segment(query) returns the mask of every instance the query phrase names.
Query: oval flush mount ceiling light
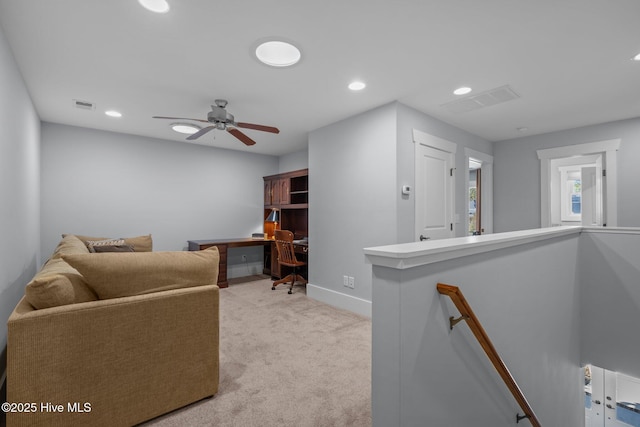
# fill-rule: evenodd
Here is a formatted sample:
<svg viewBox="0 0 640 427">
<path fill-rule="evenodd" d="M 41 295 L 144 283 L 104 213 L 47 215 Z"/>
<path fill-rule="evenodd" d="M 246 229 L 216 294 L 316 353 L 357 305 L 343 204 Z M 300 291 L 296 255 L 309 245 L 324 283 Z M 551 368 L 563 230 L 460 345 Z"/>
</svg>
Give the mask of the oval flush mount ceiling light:
<svg viewBox="0 0 640 427">
<path fill-rule="evenodd" d="M 456 89 L 452 92 L 456 95 L 464 95 L 469 93 L 473 90 L 469 87 L 460 87 Z"/>
<path fill-rule="evenodd" d="M 113 110 L 104 111 L 107 116 L 118 118 L 123 116 L 122 115 L 120 112 Z"/>
<path fill-rule="evenodd" d="M 363 82 L 359 81 L 352 81 L 348 86 L 349 89 L 353 91 L 359 91 L 365 88 L 366 86 L 367 85 Z"/>
<path fill-rule="evenodd" d="M 187 123 L 173 123 L 169 126 L 176 132 L 184 134 L 193 134 L 199 131 L 201 128 L 195 125 Z"/>
<path fill-rule="evenodd" d="M 256 48 L 255 53 L 256 57 L 264 64 L 275 67 L 285 67 L 292 66 L 301 60 L 301 53 L 299 49 L 293 45 L 287 42 L 275 40 L 271 40 L 262 43 Z"/>
<path fill-rule="evenodd" d="M 168 2 L 165 0 L 137 0 L 141 5 L 148 10 L 157 13 L 167 13 L 170 8 Z"/>
</svg>

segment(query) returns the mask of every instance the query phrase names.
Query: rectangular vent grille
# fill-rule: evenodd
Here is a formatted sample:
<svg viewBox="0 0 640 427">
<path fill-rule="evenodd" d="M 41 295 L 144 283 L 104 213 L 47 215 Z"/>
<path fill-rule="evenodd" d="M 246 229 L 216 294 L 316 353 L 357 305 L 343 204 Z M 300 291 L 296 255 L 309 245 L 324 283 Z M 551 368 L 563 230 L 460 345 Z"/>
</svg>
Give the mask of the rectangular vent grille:
<svg viewBox="0 0 640 427">
<path fill-rule="evenodd" d="M 73 99 L 73 106 L 77 108 L 91 110 L 95 110 L 95 104 L 87 101 L 77 100 L 78 99 Z"/>
<path fill-rule="evenodd" d="M 482 108 L 491 106 L 516 99 L 520 97 L 514 90 L 507 85 L 501 87 L 489 90 L 478 94 L 472 95 L 447 103 L 440 105 L 444 108 L 453 113 L 462 113 L 475 110 Z"/>
</svg>

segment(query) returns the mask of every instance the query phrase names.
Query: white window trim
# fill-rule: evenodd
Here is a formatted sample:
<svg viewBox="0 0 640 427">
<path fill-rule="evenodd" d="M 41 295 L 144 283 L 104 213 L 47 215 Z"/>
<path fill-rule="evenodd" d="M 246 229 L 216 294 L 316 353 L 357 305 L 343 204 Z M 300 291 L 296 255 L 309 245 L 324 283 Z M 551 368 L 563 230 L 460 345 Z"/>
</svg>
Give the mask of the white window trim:
<svg viewBox="0 0 640 427">
<path fill-rule="evenodd" d="M 551 190 L 550 186 L 551 176 L 551 160 L 576 156 L 604 153 L 603 169 L 607 171 L 604 208 L 604 216 L 607 226 L 613 227 L 617 227 L 617 151 L 619 150 L 621 139 L 608 140 L 575 145 L 559 147 L 548 149 L 537 150 L 538 157 L 541 162 L 541 225 L 543 228 L 552 226 L 551 219 L 551 202 L 550 198 Z"/>
</svg>

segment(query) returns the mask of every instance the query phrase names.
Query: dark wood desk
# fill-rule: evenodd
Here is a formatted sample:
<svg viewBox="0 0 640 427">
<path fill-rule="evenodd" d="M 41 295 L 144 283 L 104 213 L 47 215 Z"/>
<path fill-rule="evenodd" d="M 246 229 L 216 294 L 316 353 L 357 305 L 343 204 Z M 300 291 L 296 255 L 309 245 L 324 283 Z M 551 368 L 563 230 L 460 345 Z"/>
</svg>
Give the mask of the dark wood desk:
<svg viewBox="0 0 640 427">
<path fill-rule="evenodd" d="M 188 251 L 194 251 L 203 250 L 216 245 L 220 254 L 220 258 L 218 280 L 218 287 L 223 288 L 228 287 L 227 268 L 227 258 L 228 248 L 232 248 L 250 246 L 265 246 L 265 256 L 264 273 L 270 275 L 275 278 L 281 278 L 282 274 L 278 263 L 276 250 L 274 241 L 270 239 L 238 238 L 234 239 L 188 240 Z M 302 256 L 306 260 L 308 252 L 308 243 L 305 241 L 294 241 L 294 249 L 297 254 Z"/>
<path fill-rule="evenodd" d="M 264 239 L 242 238 L 235 239 L 224 239 L 202 240 L 188 240 L 188 251 L 194 251 L 203 250 L 216 245 L 220 254 L 220 258 L 218 280 L 218 285 L 220 288 L 224 288 L 228 287 L 227 270 L 227 253 L 229 248 L 252 246 L 271 246 L 274 240 Z"/>
</svg>

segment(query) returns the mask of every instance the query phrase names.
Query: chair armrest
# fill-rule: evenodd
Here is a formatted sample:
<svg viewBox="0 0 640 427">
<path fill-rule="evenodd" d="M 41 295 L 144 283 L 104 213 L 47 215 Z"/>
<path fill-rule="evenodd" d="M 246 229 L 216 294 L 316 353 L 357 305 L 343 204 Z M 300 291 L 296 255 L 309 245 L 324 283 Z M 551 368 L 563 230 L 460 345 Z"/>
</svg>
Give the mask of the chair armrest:
<svg viewBox="0 0 640 427">
<path fill-rule="evenodd" d="M 29 414 L 7 413 L 7 425 L 133 425 L 217 393 L 219 362 L 219 291 L 216 285 L 171 290 L 144 295 L 96 301 L 38 310 L 25 310 L 21 303 L 8 319 L 7 358 L 7 402 L 64 404 L 64 413 L 37 412 Z M 82 410 L 88 402 L 90 412 L 70 412 L 68 406 L 76 403 Z"/>
</svg>

